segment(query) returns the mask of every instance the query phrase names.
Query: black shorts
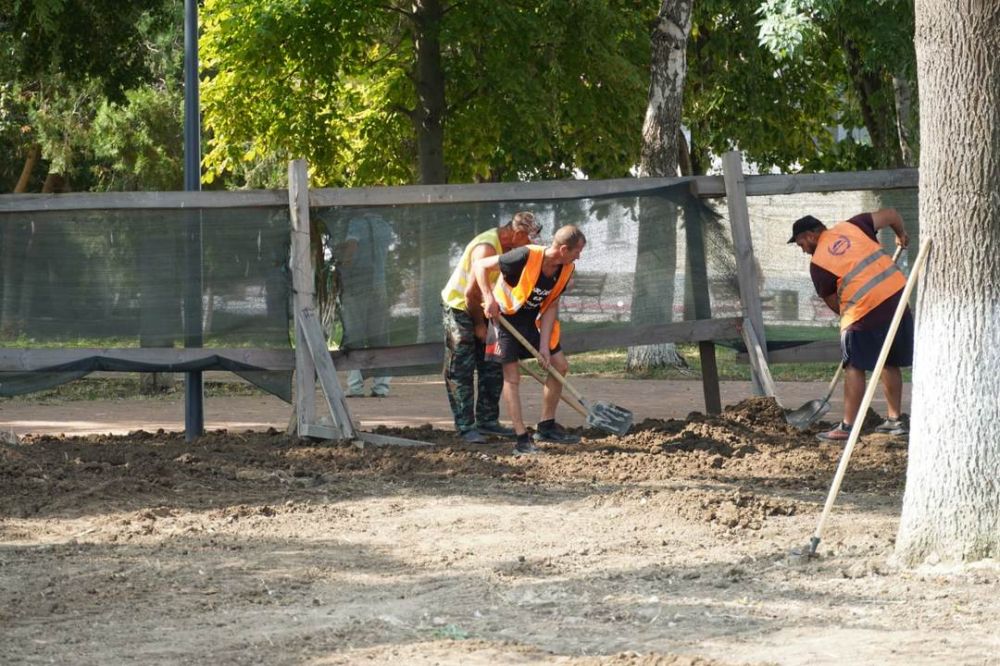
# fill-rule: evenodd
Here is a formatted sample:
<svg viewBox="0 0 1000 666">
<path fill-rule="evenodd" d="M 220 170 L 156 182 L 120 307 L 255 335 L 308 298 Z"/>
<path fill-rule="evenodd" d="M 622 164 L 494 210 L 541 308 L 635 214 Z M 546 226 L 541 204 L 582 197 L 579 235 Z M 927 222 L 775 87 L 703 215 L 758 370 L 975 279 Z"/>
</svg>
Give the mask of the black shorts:
<svg viewBox="0 0 1000 666">
<path fill-rule="evenodd" d="M 889 328 L 889 323 L 883 327 L 871 330 L 844 330 L 841 335 L 841 345 L 844 365 L 868 371 L 873 371 Z M 912 365 L 913 355 L 914 326 L 911 312 L 908 308 L 904 313 L 885 364 L 891 367 L 908 367 Z"/>
<path fill-rule="evenodd" d="M 490 321 L 487 339 L 486 352 L 486 359 L 500 363 L 516 362 L 521 359 L 529 359 L 534 358 L 533 354 L 522 345 L 512 334 L 499 324 Z M 508 320 L 525 339 L 537 349 L 539 348 L 540 332 L 533 321 L 527 321 L 514 319 Z M 550 350 L 551 355 L 561 351 L 561 345 L 557 344 L 555 348 Z"/>
</svg>

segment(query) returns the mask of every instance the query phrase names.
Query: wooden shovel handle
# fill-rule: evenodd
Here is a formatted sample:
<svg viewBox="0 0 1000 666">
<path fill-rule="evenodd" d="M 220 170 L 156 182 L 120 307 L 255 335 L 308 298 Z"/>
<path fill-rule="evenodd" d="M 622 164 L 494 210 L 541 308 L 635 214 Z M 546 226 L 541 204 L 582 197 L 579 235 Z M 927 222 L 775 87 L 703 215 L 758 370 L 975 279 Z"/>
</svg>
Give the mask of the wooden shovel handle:
<svg viewBox="0 0 1000 666">
<path fill-rule="evenodd" d="M 541 356 L 537 349 L 520 333 L 502 314 L 498 316 L 499 323 L 526 348 L 533 356 L 537 360 L 541 363 L 543 361 Z M 546 368 L 546 371 L 554 377 L 582 403 L 585 403 L 585 399 L 567 380 L 564 376 L 552 367 Z"/>
<path fill-rule="evenodd" d="M 562 393 L 561 398 L 564 402 L 579 413 L 585 418 L 589 417 L 589 412 L 577 401 L 564 393 Z M 522 359 L 519 362 L 520 367 L 529 375 L 531 376 L 541 384 L 545 385 L 547 380 L 528 365 L 526 361 Z"/>
</svg>

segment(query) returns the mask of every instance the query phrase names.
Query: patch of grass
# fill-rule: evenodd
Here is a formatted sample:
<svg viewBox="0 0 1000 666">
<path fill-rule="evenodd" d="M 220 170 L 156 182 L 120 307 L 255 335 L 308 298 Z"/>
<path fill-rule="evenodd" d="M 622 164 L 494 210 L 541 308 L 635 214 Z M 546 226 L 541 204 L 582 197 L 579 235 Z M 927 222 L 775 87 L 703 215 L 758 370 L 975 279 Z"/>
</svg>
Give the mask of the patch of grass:
<svg viewBox="0 0 1000 666">
<path fill-rule="evenodd" d="M 701 379 L 701 362 L 697 345 L 683 344 L 677 346 L 678 352 L 688 365 L 688 369 L 671 367 L 653 369 L 640 375 L 626 372 L 625 367 L 627 352 L 624 348 L 571 355 L 570 364 L 574 375 L 617 378 L 654 379 Z M 769 366 L 776 381 L 828 381 L 836 370 L 836 363 L 816 362 L 812 363 L 777 363 Z M 750 380 L 750 365 L 737 362 L 737 352 L 729 347 L 716 346 L 716 359 L 720 380 Z"/>
<path fill-rule="evenodd" d="M 625 368 L 627 352 L 625 348 L 568 355 L 572 375 L 614 378 L 647 379 L 701 380 L 701 362 L 697 344 L 681 344 L 676 346 L 679 354 L 687 363 L 689 368 L 685 369 L 673 367 L 659 368 L 640 374 L 626 372 Z M 830 381 L 836 371 L 837 362 L 809 362 L 805 363 L 774 363 L 769 366 L 775 381 Z M 751 365 L 738 362 L 736 349 L 716 345 L 716 361 L 720 380 L 750 381 Z M 910 369 L 903 369 L 904 382 L 911 381 Z"/>
</svg>

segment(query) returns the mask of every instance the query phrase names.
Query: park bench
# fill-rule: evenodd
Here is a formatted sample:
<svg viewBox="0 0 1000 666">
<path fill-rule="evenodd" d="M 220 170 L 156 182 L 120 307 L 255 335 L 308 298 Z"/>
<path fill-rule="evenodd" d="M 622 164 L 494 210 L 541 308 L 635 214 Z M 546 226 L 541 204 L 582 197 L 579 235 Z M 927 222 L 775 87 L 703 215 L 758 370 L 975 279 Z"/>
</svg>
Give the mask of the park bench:
<svg viewBox="0 0 1000 666">
<path fill-rule="evenodd" d="M 576 271 L 573 275 L 571 285 L 562 298 L 561 310 L 566 313 L 577 313 L 582 314 L 596 311 L 603 313 L 605 307 L 602 300 L 607 278 L 607 273 L 601 272 L 590 272 Z"/>
</svg>

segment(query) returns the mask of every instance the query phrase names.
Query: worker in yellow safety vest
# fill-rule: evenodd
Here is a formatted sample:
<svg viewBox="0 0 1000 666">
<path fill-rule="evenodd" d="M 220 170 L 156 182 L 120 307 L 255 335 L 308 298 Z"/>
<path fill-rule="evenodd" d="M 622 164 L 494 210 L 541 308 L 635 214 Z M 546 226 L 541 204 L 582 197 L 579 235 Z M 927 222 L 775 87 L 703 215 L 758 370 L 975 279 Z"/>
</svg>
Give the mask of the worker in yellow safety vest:
<svg viewBox="0 0 1000 666">
<path fill-rule="evenodd" d="M 517 436 L 514 454 L 530 454 L 538 451 L 533 442 L 548 442 L 568 444 L 578 443 L 580 438 L 568 432 L 555 421 L 555 411 L 561 396 L 562 384 L 550 375 L 544 386 L 541 418 L 533 435 L 529 435 L 522 416 L 519 388 L 520 376 L 518 361 L 533 356 L 508 330 L 497 323 L 502 315 L 539 352 L 543 369 L 551 367 L 564 375 L 568 372 L 568 363 L 561 349 L 558 316 L 559 299 L 573 275 L 574 265 L 584 248 L 586 239 L 582 231 L 572 224 L 558 229 L 550 246 L 531 245 L 515 249 L 502 255 L 480 259 L 474 263 L 474 272 L 483 294 L 483 309 L 491 322 L 486 348 L 487 357 L 502 365 L 504 399 Z M 492 290 L 488 289 L 488 272 L 499 268 L 500 276 Z"/>
<path fill-rule="evenodd" d="M 828 228 L 814 216 L 805 216 L 794 222 L 790 243 L 794 243 L 811 256 L 810 273 L 817 293 L 840 318 L 842 361 L 845 371 L 844 417 L 834 429 L 817 435 L 820 439 L 830 441 L 847 441 L 865 390 L 866 371 L 873 371 L 906 281 L 904 275 L 878 241 L 878 232 L 887 227 L 895 232 L 897 245 L 905 248 L 910 242 L 901 217 L 895 209 L 884 209 L 869 213 L 862 213 Z M 875 431 L 896 435 L 908 434 L 908 422 L 902 411 L 902 367 L 912 366 L 913 348 L 913 318 L 907 307 L 881 376 L 888 412 L 886 420 Z"/>
<path fill-rule="evenodd" d="M 513 438 L 514 430 L 499 424 L 499 404 L 502 392 L 503 376 L 500 367 L 484 358 L 487 329 L 479 286 L 471 273 L 475 260 L 498 255 L 537 240 L 542 229 L 530 211 L 522 211 L 514 214 L 511 220 L 502 226 L 482 232 L 469 242 L 442 293 L 444 330 L 446 343 L 443 374 L 456 429 L 466 442 L 474 444 L 486 443 L 486 435 Z M 499 273 L 494 270 L 488 280 L 490 290 Z"/>
</svg>

